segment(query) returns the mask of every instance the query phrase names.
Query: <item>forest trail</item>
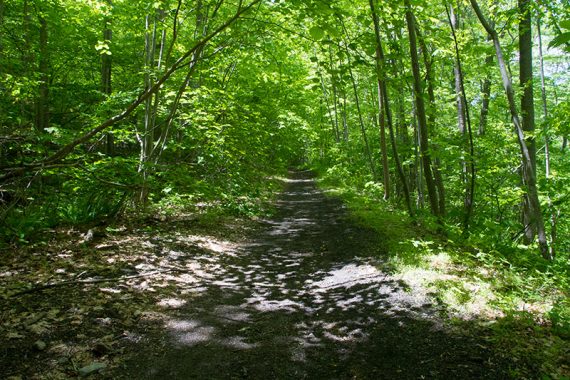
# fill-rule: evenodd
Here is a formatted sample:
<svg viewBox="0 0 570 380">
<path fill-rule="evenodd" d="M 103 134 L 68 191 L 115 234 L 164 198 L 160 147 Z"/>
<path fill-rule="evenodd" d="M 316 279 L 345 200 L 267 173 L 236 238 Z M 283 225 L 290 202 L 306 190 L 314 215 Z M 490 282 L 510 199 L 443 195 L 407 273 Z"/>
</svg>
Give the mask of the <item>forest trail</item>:
<svg viewBox="0 0 570 380">
<path fill-rule="evenodd" d="M 218 245 L 209 254 L 189 257 L 182 252 L 177 256 L 190 271 L 186 275 L 191 286 L 180 290 L 178 297 L 164 300 L 165 310 L 160 323 L 150 323 L 147 332 L 134 344 L 132 357 L 112 377 L 146 379 L 310 379 L 319 378 L 342 379 L 430 379 L 507 378 L 506 369 L 502 368 L 482 339 L 445 328 L 436 310 L 425 297 L 407 292 L 405 285 L 382 271 L 378 251 L 382 237 L 352 222 L 340 200 L 326 196 L 316 188 L 311 172 L 292 172 L 278 201 L 276 217 L 263 221 L 264 226 L 252 240 L 245 244 L 229 248 Z"/>
</svg>

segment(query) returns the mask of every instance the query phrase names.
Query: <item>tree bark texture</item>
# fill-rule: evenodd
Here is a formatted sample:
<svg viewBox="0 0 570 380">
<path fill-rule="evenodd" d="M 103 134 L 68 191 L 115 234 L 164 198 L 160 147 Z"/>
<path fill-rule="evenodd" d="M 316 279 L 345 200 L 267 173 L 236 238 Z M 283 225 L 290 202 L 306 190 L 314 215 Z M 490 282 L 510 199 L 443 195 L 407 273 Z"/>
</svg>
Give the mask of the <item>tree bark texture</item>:
<svg viewBox="0 0 570 380">
<path fill-rule="evenodd" d="M 521 105 L 522 128 L 525 133 L 527 145 L 531 162 L 531 170 L 536 174 L 536 144 L 534 136 L 535 126 L 533 91 L 532 38 L 531 18 L 530 9 L 530 0 L 518 0 L 519 14 L 519 73 L 520 85 L 522 90 Z M 525 227 L 525 239 L 527 243 L 532 242 L 536 235 L 536 227 L 533 221 L 534 217 L 529 202 L 528 198 L 525 194 L 523 201 L 522 210 L 522 220 Z"/>
<path fill-rule="evenodd" d="M 373 19 L 375 33 L 376 47 L 376 64 L 379 92 L 379 108 L 383 108 L 385 117 L 389 132 L 393 156 L 405 199 L 408 212 L 410 217 L 414 217 L 414 212 L 412 206 L 409 185 L 400 159 L 395 136 L 390 103 L 385 79 L 384 66 L 385 60 L 380 32 L 380 25 L 376 7 L 375 0 L 369 0 L 369 3 Z"/>
<path fill-rule="evenodd" d="M 414 94 L 416 106 L 420 147 L 420 151 L 428 195 L 431 210 L 433 215 L 440 219 L 440 212 L 436 187 L 432 169 L 431 157 L 429 149 L 429 142 L 427 122 L 420 69 L 417 48 L 415 24 L 411 6 L 409 0 L 405 0 L 404 3 L 406 7 L 406 21 L 408 30 L 410 45 L 410 53 L 412 65 Z"/>
</svg>

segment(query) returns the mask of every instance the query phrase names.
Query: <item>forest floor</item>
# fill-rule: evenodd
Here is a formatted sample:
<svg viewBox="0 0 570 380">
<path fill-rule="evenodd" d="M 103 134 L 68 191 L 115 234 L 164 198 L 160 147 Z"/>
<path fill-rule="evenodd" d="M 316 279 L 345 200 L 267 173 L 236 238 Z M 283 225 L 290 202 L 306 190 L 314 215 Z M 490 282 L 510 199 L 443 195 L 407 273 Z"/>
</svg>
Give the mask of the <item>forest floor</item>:
<svg viewBox="0 0 570 380">
<path fill-rule="evenodd" d="M 489 330 L 475 320 L 449 323 L 441 306 L 434 303 L 429 291 L 410 286 L 390 272 L 383 258 L 384 236 L 355 222 L 341 201 L 318 190 L 310 172 L 292 172 L 270 218 L 255 220 L 220 218 L 210 220 L 189 215 L 164 220 L 146 219 L 146 225 L 116 226 L 90 236 L 63 230 L 54 242 L 3 255 L 0 262 L 0 321 L 0 379 L 63 379 L 81 377 L 109 379 L 310 379 L 496 379 L 539 376 L 532 364 L 516 362 L 492 344 Z M 57 284 L 41 290 L 37 284 Z"/>
</svg>

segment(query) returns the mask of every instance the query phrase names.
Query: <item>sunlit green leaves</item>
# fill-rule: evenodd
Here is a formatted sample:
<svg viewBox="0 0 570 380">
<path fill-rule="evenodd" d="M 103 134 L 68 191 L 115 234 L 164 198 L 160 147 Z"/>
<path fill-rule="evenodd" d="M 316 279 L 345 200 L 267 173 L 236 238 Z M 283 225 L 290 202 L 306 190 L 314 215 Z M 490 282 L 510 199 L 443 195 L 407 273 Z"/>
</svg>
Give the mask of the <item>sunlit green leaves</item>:
<svg viewBox="0 0 570 380">
<path fill-rule="evenodd" d="M 317 26 L 314 26 L 309 29 L 309 33 L 313 39 L 318 40 L 320 40 L 324 38 L 325 34 L 325 30 Z"/>
</svg>

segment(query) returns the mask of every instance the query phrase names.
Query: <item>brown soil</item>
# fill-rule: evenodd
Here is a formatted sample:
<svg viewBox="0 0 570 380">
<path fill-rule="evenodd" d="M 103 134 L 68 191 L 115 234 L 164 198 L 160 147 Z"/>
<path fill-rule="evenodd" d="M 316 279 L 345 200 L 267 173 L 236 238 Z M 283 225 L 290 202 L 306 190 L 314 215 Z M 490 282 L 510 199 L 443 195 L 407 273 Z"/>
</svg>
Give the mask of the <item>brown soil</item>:
<svg viewBox="0 0 570 380">
<path fill-rule="evenodd" d="M 495 354 L 483 331 L 474 323 L 463 323 L 464 330 L 449 327 L 439 310 L 426 297 L 413 294 L 383 268 L 382 236 L 355 223 L 338 199 L 327 197 L 316 188 L 310 172 L 293 172 L 276 204 L 277 212 L 273 218 L 253 223 L 228 219 L 221 220 L 215 228 L 194 218 L 171 221 L 153 221 L 143 228 L 123 228 L 67 251 L 56 245 L 24 252 L 26 266 L 18 265 L 23 259 L 15 255 L 4 259 L 0 281 L 6 288 L 2 309 L 3 329 L 0 333 L 0 378 L 74 378 L 82 367 L 98 362 L 105 366 L 90 378 L 143 379 L 509 379 L 509 368 L 500 355 Z M 79 283 L 12 296 L 32 279 L 43 284 L 75 279 L 79 280 L 116 279 L 108 282 Z M 45 348 L 37 345 L 38 339 L 47 344 Z"/>
</svg>

